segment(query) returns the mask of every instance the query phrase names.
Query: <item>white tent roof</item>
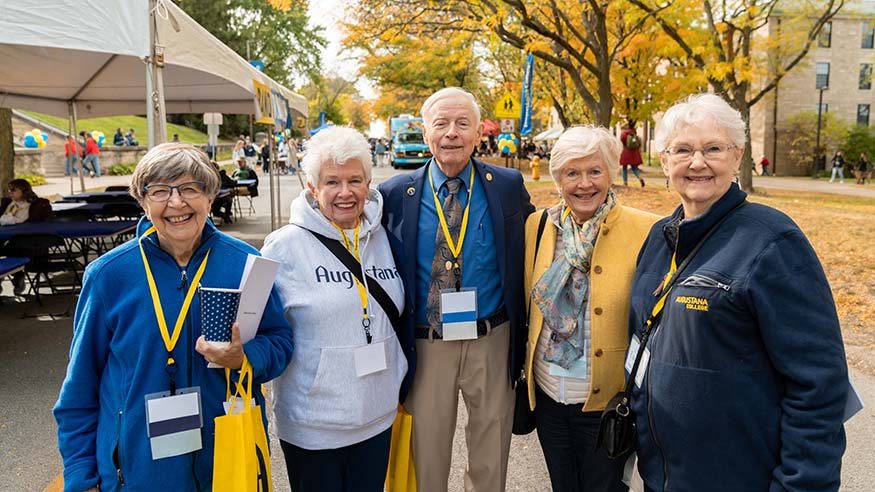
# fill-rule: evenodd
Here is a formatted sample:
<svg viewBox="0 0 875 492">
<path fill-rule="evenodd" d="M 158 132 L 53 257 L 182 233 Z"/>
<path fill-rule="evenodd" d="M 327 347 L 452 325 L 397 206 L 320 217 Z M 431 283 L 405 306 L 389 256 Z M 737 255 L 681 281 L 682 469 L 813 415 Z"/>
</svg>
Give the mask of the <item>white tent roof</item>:
<svg viewBox="0 0 875 492">
<path fill-rule="evenodd" d="M 68 101 L 75 101 L 77 118 L 146 113 L 146 66 L 144 59 L 149 55 L 148 0 L 0 0 L 0 106 L 32 110 L 62 117 L 68 116 Z M 191 113 L 214 112 L 249 114 L 255 109 L 253 79 L 259 80 L 284 96 L 293 112 L 305 117 L 308 113 L 306 98 L 292 92 L 258 71 L 202 27 L 169 0 L 160 0 L 158 23 L 158 40 L 165 47 L 164 92 L 166 113 Z"/>
<path fill-rule="evenodd" d="M 542 132 L 537 135 L 533 138 L 534 141 L 555 140 L 559 138 L 564 131 L 564 127 L 555 127 Z"/>
</svg>

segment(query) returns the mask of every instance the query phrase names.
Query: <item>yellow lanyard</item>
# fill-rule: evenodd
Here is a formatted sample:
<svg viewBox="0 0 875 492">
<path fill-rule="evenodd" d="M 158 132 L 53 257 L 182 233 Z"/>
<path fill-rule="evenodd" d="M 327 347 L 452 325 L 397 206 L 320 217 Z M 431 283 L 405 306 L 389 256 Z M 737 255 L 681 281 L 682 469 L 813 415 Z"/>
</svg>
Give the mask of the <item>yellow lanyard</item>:
<svg viewBox="0 0 875 492">
<path fill-rule="evenodd" d="M 665 301 L 671 289 L 671 287 L 663 293 L 652 309 L 651 317 L 647 321 L 647 325 L 650 326 L 652 322 L 659 314 L 664 307 Z M 676 251 L 672 256 L 670 269 L 664 278 L 659 289 L 662 290 L 670 281 L 677 269 L 676 260 Z"/>
<path fill-rule="evenodd" d="M 161 335 L 168 353 L 168 358 L 167 365 L 170 366 L 176 363 L 171 354 L 181 334 L 181 329 L 193 298 L 205 269 L 210 251 L 208 250 L 198 269 L 185 297 L 182 307 L 176 321 L 172 335 L 168 331 L 156 284 L 153 276 L 144 250 L 142 244 L 142 239 L 156 231 L 153 225 L 144 233 L 139 242 L 139 246 L 141 253 L 151 294 L 154 309 Z"/>
<path fill-rule="evenodd" d="M 452 239 L 441 204 L 434 187 L 432 174 L 430 168 L 428 172 L 429 180 L 433 193 L 433 197 L 438 217 L 448 245 L 453 256 L 455 268 L 460 268 L 457 261 L 460 255 L 466 232 L 471 202 L 473 201 L 472 191 L 474 182 L 474 168 L 472 164 L 469 180 L 470 184 L 468 190 L 468 202 L 464 212 L 458 240 L 458 244 Z"/>
<path fill-rule="evenodd" d="M 359 235 L 361 219 L 358 219 L 354 230 L 352 242 L 348 239 L 344 230 L 338 225 L 332 221 L 330 222 L 341 234 L 345 248 L 353 255 L 362 267 L 362 275 L 364 275 L 364 267 L 361 261 L 360 254 L 360 247 Z M 365 287 L 354 274 L 353 277 L 359 294 L 363 310 L 363 315 L 362 324 L 366 335 L 367 343 L 370 344 L 372 340 L 372 337 L 369 329 L 370 323 L 368 311 L 369 299 L 367 291 Z"/>
</svg>

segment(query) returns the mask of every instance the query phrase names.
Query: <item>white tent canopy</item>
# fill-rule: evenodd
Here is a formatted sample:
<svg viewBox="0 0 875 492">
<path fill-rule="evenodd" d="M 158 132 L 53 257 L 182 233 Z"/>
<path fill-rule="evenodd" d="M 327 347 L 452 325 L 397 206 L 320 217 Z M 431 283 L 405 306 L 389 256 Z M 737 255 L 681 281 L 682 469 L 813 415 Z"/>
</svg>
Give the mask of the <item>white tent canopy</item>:
<svg viewBox="0 0 875 492">
<path fill-rule="evenodd" d="M 564 131 L 564 127 L 555 127 L 542 132 L 535 136 L 532 140 L 536 141 L 555 140 L 559 138 Z"/>
<path fill-rule="evenodd" d="M 150 53 L 148 0 L 43 0 L 39 1 L 0 0 L 0 106 L 37 111 L 62 117 L 68 116 L 72 101 L 78 118 L 147 113 L 146 60 Z M 159 0 L 157 31 L 159 42 L 165 48 L 163 76 L 166 113 L 191 113 L 214 112 L 249 114 L 255 111 L 253 79 L 258 80 L 287 99 L 293 116 L 307 116 L 306 98 L 292 92 L 258 71 L 168 0 Z"/>
</svg>

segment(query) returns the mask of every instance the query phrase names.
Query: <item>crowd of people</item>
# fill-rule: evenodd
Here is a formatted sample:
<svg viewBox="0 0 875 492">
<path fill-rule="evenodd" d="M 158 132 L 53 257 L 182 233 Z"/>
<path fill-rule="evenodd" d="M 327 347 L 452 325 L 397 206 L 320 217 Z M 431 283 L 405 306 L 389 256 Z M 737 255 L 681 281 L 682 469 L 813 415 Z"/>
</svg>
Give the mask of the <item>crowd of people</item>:
<svg viewBox="0 0 875 492">
<path fill-rule="evenodd" d="M 611 184 L 622 168 L 638 177 L 635 138 L 618 138 L 599 126 L 570 127 L 552 146 L 549 170 L 559 198 L 537 212 L 519 172 L 473 158 L 481 143 L 480 109 L 473 95 L 460 88 L 444 88 L 427 97 L 422 106 L 423 134 L 434 158 L 425 166 L 372 187 L 373 149 L 356 130 L 340 127 L 327 128 L 305 143 L 302 164 L 307 186 L 292 204 L 290 223 L 267 236 L 260 254 L 279 263 L 279 271 L 256 336 L 244 345 L 234 324 L 231 343 L 218 349 L 204 342 L 195 287 L 236 288 L 252 247 L 217 230 L 207 218 L 222 181 L 204 154 L 187 144 L 156 145 L 137 165 L 130 189 L 145 211 L 135 238 L 88 265 L 75 318 L 69 366 L 55 409 L 66 491 L 143 489 L 212 490 L 214 418 L 224 414 L 226 372 L 207 368 L 208 361 L 235 371 L 247 361 L 253 369 L 257 405 L 265 405 L 260 384 L 272 380 L 272 419 L 294 491 L 384 491 L 394 421 L 401 409 L 412 416 L 411 450 L 418 491 L 447 491 L 460 394 L 467 409 L 465 490 L 486 492 L 506 489 L 511 435 L 516 419 L 531 411 L 553 491 L 620 491 L 628 453 L 610 454 L 601 435 L 603 413 L 624 393 L 637 430 L 633 443 L 645 491 L 838 491 L 845 443 L 843 412 L 849 386 L 842 337 L 834 301 L 820 262 L 804 234 L 784 213 L 750 202 L 736 183 L 747 133 L 740 114 L 716 94 L 693 95 L 670 108 L 654 132 L 661 165 L 680 205 L 663 219 L 623 204 Z M 171 398 L 177 388 L 199 388 L 199 448 L 156 459 L 144 398 Z M 258 151 L 244 138 L 235 147 L 234 162 L 250 177 Z M 126 289 L 116 289 L 118 276 L 126 278 Z"/>
</svg>

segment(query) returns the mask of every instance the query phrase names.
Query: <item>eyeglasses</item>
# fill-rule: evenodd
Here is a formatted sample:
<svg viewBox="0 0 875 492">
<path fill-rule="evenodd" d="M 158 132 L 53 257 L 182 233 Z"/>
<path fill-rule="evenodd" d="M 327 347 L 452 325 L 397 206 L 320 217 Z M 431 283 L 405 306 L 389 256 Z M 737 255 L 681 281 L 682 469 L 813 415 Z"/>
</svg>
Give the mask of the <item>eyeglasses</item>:
<svg viewBox="0 0 875 492">
<path fill-rule="evenodd" d="M 176 189 L 181 198 L 188 200 L 200 198 L 204 193 L 206 189 L 206 184 L 201 181 L 190 181 L 175 185 L 158 184 L 148 185 L 142 189 L 146 197 L 155 202 L 163 202 L 167 201 L 171 198 L 173 190 Z"/>
<path fill-rule="evenodd" d="M 674 161 L 679 162 L 688 162 L 692 160 L 696 152 L 701 152 L 705 161 L 717 161 L 725 159 L 731 149 L 738 148 L 733 144 L 711 144 L 703 148 L 694 148 L 690 146 L 682 145 L 669 147 L 662 152 L 666 154 Z"/>
</svg>

